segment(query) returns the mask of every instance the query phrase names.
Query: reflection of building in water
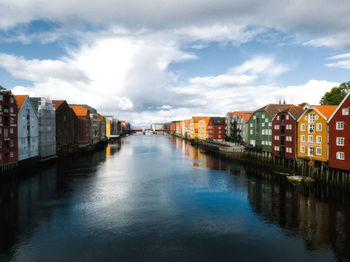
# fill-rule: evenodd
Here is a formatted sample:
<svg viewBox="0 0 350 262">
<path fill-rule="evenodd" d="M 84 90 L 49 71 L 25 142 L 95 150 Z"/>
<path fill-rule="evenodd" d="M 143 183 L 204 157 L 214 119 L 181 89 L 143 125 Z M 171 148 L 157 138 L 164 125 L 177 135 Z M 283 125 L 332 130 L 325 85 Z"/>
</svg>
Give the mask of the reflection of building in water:
<svg viewBox="0 0 350 262">
<path fill-rule="evenodd" d="M 339 204 L 323 202 L 316 199 L 312 196 L 307 196 L 296 191 L 296 189 L 289 185 L 284 185 L 276 181 L 272 181 L 253 179 L 248 181 L 248 198 L 252 208 L 258 215 L 263 217 L 269 223 L 273 223 L 294 233 L 298 233 L 305 241 L 306 248 L 310 250 L 317 249 L 333 248 L 336 257 L 350 259 L 350 249 L 347 248 L 350 246 L 350 207 Z"/>
</svg>

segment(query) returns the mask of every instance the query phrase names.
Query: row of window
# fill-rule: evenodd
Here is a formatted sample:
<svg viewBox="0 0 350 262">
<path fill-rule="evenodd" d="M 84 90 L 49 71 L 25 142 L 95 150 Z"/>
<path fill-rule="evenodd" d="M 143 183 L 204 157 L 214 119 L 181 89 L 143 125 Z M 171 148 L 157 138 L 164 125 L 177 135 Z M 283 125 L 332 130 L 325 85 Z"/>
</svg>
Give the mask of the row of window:
<svg viewBox="0 0 350 262">
<path fill-rule="evenodd" d="M 262 141 L 262 145 L 267 145 L 271 146 L 272 144 L 272 142 L 270 141 Z"/>
<path fill-rule="evenodd" d="M 9 155 L 10 158 L 13 158 L 14 156 L 14 152 L 11 151 Z M 0 160 L 4 159 L 3 158 L 1 152 L 0 155 Z"/>
<path fill-rule="evenodd" d="M 291 147 L 286 147 L 285 149 L 287 153 L 292 153 L 292 151 L 293 151 Z M 280 147 L 279 146 L 275 146 L 274 149 L 276 151 L 280 151 Z"/>
<path fill-rule="evenodd" d="M 314 147 L 308 147 L 308 155 L 310 156 L 314 156 Z M 316 155 L 322 155 L 322 148 L 320 147 L 316 147 Z M 300 153 L 305 153 L 305 146 L 300 146 Z"/>
<path fill-rule="evenodd" d="M 286 115 L 286 120 L 289 120 L 289 115 Z M 280 120 L 280 116 L 278 114 L 277 119 L 278 120 Z"/>
</svg>

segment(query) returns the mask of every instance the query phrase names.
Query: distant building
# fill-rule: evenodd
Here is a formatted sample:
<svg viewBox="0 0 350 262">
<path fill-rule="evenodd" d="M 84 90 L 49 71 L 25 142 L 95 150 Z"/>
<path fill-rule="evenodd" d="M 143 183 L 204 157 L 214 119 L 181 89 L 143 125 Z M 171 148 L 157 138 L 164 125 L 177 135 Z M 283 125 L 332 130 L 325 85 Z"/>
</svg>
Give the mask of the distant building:
<svg viewBox="0 0 350 262">
<path fill-rule="evenodd" d="M 65 100 L 53 100 L 52 102 L 55 109 L 56 131 L 56 149 L 57 153 L 67 153 L 75 151 L 77 146 L 78 140 L 78 119 L 73 111 Z"/>
<path fill-rule="evenodd" d="M 105 117 L 101 116 L 103 115 L 98 114 L 99 119 L 98 124 L 98 131 L 99 129 L 98 136 L 98 141 L 105 141 L 106 139 L 106 121 Z"/>
<path fill-rule="evenodd" d="M 210 119 L 210 117 L 201 117 L 203 118 L 198 121 L 198 139 L 203 140 L 207 140 L 208 136 L 207 132 L 208 130 L 208 126 Z"/>
<path fill-rule="evenodd" d="M 233 123 L 233 117 L 232 119 L 234 112 L 229 112 L 226 114 L 225 125 L 226 123 L 225 128 L 225 134 L 227 139 L 231 140 L 233 139 L 232 135 Z"/>
<path fill-rule="evenodd" d="M 39 130 L 38 119 L 36 111 L 28 95 L 16 95 L 15 98 L 17 103 L 18 109 L 18 160 L 20 161 L 32 158 L 39 157 Z"/>
<path fill-rule="evenodd" d="M 72 106 L 81 106 L 85 108 L 89 111 L 89 115 L 91 123 L 91 136 L 90 134 L 91 142 L 92 144 L 96 144 L 98 141 L 98 132 L 99 134 L 98 125 L 98 114 L 96 109 L 88 105 L 84 104 L 72 104 Z"/>
<path fill-rule="evenodd" d="M 112 135 L 112 130 L 113 120 L 113 116 L 103 116 L 105 117 L 106 125 L 106 132 L 105 132 L 107 137 L 111 135 Z"/>
<path fill-rule="evenodd" d="M 5 166 L 15 164 L 18 160 L 18 120 L 17 116 L 18 112 L 17 104 L 11 91 L 1 91 L 0 94 L 0 166 Z"/>
<path fill-rule="evenodd" d="M 71 110 L 72 109 L 76 116 L 78 120 L 77 131 L 78 137 L 78 141 L 77 139 L 78 146 L 83 147 L 88 145 L 92 143 L 91 136 L 92 132 L 91 131 L 91 122 L 90 113 L 88 109 L 86 108 L 87 107 L 70 105 Z"/>
<path fill-rule="evenodd" d="M 166 130 L 167 128 L 167 124 L 163 123 L 153 123 L 153 125 L 152 123 L 150 127 L 151 129 L 152 130 Z"/>
<path fill-rule="evenodd" d="M 30 99 L 36 111 L 38 116 L 39 132 L 39 156 L 43 158 L 57 154 L 56 153 L 56 123 L 55 110 L 51 100 L 47 98 L 41 97 L 35 97 Z"/>
</svg>

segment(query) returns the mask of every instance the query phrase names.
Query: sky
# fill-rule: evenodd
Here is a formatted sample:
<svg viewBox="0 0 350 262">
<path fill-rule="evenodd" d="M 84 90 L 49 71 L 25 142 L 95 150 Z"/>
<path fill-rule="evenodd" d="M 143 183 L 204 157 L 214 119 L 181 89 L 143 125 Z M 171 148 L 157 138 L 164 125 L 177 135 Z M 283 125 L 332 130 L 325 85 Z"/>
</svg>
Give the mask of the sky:
<svg viewBox="0 0 350 262">
<path fill-rule="evenodd" d="M 263 1 L 253 0 L 150 0 L 146 1 L 134 0 L 73 0 L 41 0 L 0 0 L 0 84 L 15 94 L 25 94 L 66 100 L 70 103 L 88 104 L 104 115 L 111 115 L 130 122 L 135 127 L 148 126 L 152 123 L 187 119 L 195 115 L 225 116 L 228 111 L 243 110 L 254 110 L 267 104 L 282 101 L 295 104 L 303 103 L 318 104 L 323 94 L 343 82 L 350 81 L 350 0 L 267 0 Z"/>
</svg>

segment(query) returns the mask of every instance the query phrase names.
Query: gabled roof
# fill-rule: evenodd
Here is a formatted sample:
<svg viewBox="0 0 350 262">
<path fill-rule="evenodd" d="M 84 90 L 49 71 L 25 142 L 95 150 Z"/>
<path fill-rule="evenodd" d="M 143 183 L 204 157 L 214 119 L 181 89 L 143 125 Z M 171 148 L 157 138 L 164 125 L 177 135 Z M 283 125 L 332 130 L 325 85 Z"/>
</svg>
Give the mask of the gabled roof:
<svg viewBox="0 0 350 262">
<path fill-rule="evenodd" d="M 56 109 L 61 106 L 65 101 L 66 103 L 66 100 L 52 100 L 53 107 Z"/>
<path fill-rule="evenodd" d="M 210 122 L 214 125 L 225 125 L 226 118 L 224 117 L 210 117 Z"/>
<path fill-rule="evenodd" d="M 305 111 L 302 114 L 298 119 L 297 121 L 299 121 L 307 111 L 311 110 L 315 110 L 317 112 L 326 120 L 330 117 L 337 108 L 338 106 L 320 105 L 307 105 L 304 107 Z"/>
<path fill-rule="evenodd" d="M 36 112 L 38 112 L 38 110 L 41 99 L 40 97 L 30 97 L 30 99 Z"/>
<path fill-rule="evenodd" d="M 296 106 L 292 105 L 291 107 L 287 109 L 287 113 L 288 111 L 292 117 L 296 120 L 302 115 L 305 110 L 304 111 L 304 107 L 300 106 Z"/>
<path fill-rule="evenodd" d="M 234 113 L 235 112 L 228 112 L 226 116 L 232 117 Z"/>
<path fill-rule="evenodd" d="M 16 95 L 13 97 L 15 97 L 17 104 L 18 108 L 18 112 L 20 110 L 25 101 L 29 96 L 27 95 Z"/>
<path fill-rule="evenodd" d="M 202 116 L 196 116 L 192 117 L 192 119 L 194 123 L 199 123 L 197 122 L 205 117 Z"/>
<path fill-rule="evenodd" d="M 244 119 L 245 123 L 246 121 L 247 123 L 253 114 L 253 112 L 249 113 L 245 113 L 242 115 Z"/>
<path fill-rule="evenodd" d="M 262 111 L 266 111 L 271 117 L 274 117 L 275 114 L 282 111 L 291 106 L 291 104 L 268 104 L 261 108 L 260 108 L 254 112 Z"/>
<path fill-rule="evenodd" d="M 317 105 L 312 107 L 314 108 L 323 115 L 326 119 L 330 118 L 330 117 L 337 108 L 338 106 L 322 105 Z"/>
<path fill-rule="evenodd" d="M 88 109 L 82 106 L 79 106 L 69 105 L 72 110 L 74 111 L 75 115 L 79 117 L 82 116 L 87 116 L 88 114 Z"/>
<path fill-rule="evenodd" d="M 333 113 L 329 119 L 328 120 L 329 123 L 331 120 L 338 111 L 342 106 L 346 100 L 350 97 L 350 92 L 348 92 L 348 93 L 344 98 L 337 108 Z"/>
</svg>

